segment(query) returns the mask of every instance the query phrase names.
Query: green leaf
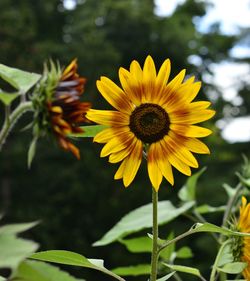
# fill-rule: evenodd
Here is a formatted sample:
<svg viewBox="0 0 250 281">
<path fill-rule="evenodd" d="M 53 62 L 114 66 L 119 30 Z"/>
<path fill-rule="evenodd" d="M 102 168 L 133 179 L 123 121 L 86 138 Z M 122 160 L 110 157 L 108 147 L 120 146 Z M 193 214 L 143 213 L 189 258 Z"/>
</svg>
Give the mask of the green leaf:
<svg viewBox="0 0 250 281">
<path fill-rule="evenodd" d="M 202 204 L 204 205 L 198 206 L 196 209 L 195 207 L 195 211 L 199 213 L 200 214 L 204 214 L 218 212 L 224 212 L 226 208 L 226 206 L 224 206 L 214 207 L 206 204 Z"/>
<path fill-rule="evenodd" d="M 206 166 L 199 171 L 191 176 L 190 176 L 186 182 L 186 184 L 182 187 L 178 193 L 179 198 L 183 201 L 185 202 L 188 201 L 194 201 L 196 197 L 196 185 L 199 178 L 204 172 L 206 170 Z"/>
<path fill-rule="evenodd" d="M 137 253 L 150 252 L 152 251 L 152 240 L 148 237 L 137 237 L 139 238 L 125 239 L 127 240 L 123 239 L 119 240 L 120 243 L 126 246 L 127 250 L 133 253 Z"/>
<path fill-rule="evenodd" d="M 0 281 L 6 281 L 7 279 L 1 276 L 0 277 Z"/>
<path fill-rule="evenodd" d="M 32 228 L 38 224 L 40 222 L 36 221 L 35 222 L 25 223 L 11 224 L 0 227 L 0 235 L 13 234 L 15 234 L 23 232 L 28 230 Z"/>
<path fill-rule="evenodd" d="M 176 271 L 172 272 L 164 276 L 159 279 L 155 280 L 158 281 L 165 281 L 171 278 L 175 273 L 175 272 Z"/>
<path fill-rule="evenodd" d="M 98 241 L 94 243 L 94 246 L 103 246 L 111 243 L 129 234 L 139 231 L 143 229 L 152 227 L 152 204 L 148 204 L 134 210 L 125 216 L 110 230 Z M 158 203 L 158 219 L 159 225 L 165 224 L 174 219 L 191 208 L 194 204 L 194 202 L 188 202 L 184 204 L 178 208 L 174 207 L 170 201 L 162 201 Z"/>
<path fill-rule="evenodd" d="M 151 271 L 151 265 L 147 264 L 142 264 L 140 265 L 124 267 L 119 267 L 112 270 L 115 273 L 121 276 L 134 276 L 145 275 L 149 275 Z"/>
<path fill-rule="evenodd" d="M 36 150 L 36 146 L 38 138 L 36 137 L 34 137 L 29 147 L 28 154 L 28 168 L 30 168 L 32 163 L 32 161 L 35 155 Z"/>
<path fill-rule="evenodd" d="M 184 259 L 193 257 L 193 255 L 192 251 L 189 247 L 185 246 L 181 248 L 176 252 L 176 257 L 178 258 L 182 258 Z"/>
<path fill-rule="evenodd" d="M 234 196 L 236 192 L 236 188 L 234 188 L 225 183 L 221 186 L 225 189 L 225 190 L 229 198 L 233 197 Z"/>
<path fill-rule="evenodd" d="M 38 244 L 31 241 L 20 238 L 18 238 L 13 234 L 8 234 L 10 233 L 6 234 L 1 234 L 0 237 L 0 267 L 3 268 L 10 268 L 13 270 L 18 266 L 20 262 L 30 255 L 32 253 L 36 251 L 38 247 Z"/>
<path fill-rule="evenodd" d="M 83 138 L 86 137 L 93 137 L 98 133 L 107 128 L 109 127 L 105 125 L 92 125 L 90 126 L 81 126 L 80 128 L 84 131 L 83 133 L 79 133 L 71 134 L 68 136 L 75 137 Z"/>
<path fill-rule="evenodd" d="M 12 68 L 2 64 L 0 64 L 0 77 L 15 88 L 20 91 L 20 94 L 24 94 L 33 86 L 37 83 L 41 76 L 41 75 L 24 71 L 14 68 Z"/>
<path fill-rule="evenodd" d="M 1 92 L 0 90 L 0 101 L 2 101 L 3 102 L 5 106 L 9 106 L 12 102 L 13 101 L 21 94 L 17 93 L 11 93 Z"/>
<path fill-rule="evenodd" d="M 107 274 L 119 280 L 123 280 L 123 279 L 114 273 L 110 271 L 103 266 L 103 260 L 89 259 L 77 253 L 68 251 L 60 250 L 49 250 L 51 251 L 46 251 L 35 253 L 28 258 L 44 261 L 75 266 L 77 266 L 89 268 L 97 270 Z"/>
<path fill-rule="evenodd" d="M 181 272 L 197 276 L 198 277 L 202 278 L 202 277 L 199 270 L 196 268 L 190 267 L 179 265 L 175 265 L 164 263 L 163 264 L 172 270 L 179 272 Z"/>
<path fill-rule="evenodd" d="M 220 255 L 218 259 L 217 264 L 216 266 L 218 267 L 222 267 L 224 265 L 228 263 L 232 263 L 234 260 L 233 254 L 232 251 L 232 245 L 231 245 L 227 243 L 225 243 L 222 248 Z"/>
<path fill-rule="evenodd" d="M 25 261 L 23 262 L 22 262 L 13 276 L 13 280 L 30 281 L 59 281 L 57 280 L 64 281 L 79 281 L 81 280 L 75 278 L 68 273 L 59 269 L 59 268 L 53 265 L 44 262 L 38 261 Z"/>
<path fill-rule="evenodd" d="M 234 262 L 232 263 L 228 263 L 226 264 L 222 267 L 217 267 L 216 269 L 219 271 L 229 274 L 238 274 L 242 272 L 247 266 L 247 263 L 241 262 Z"/>
</svg>

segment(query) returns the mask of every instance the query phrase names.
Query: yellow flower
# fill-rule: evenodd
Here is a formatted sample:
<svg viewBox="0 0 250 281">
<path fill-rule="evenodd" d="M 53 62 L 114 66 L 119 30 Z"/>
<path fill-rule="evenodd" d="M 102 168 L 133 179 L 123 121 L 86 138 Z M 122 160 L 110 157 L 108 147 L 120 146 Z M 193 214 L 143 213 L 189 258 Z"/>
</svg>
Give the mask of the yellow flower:
<svg viewBox="0 0 250 281">
<path fill-rule="evenodd" d="M 237 258 L 239 257 L 242 262 L 246 262 L 247 263 L 247 267 L 243 270 L 243 275 L 246 280 L 250 280 L 250 237 L 244 236 L 245 237 L 241 237 L 241 243 L 239 243 L 237 251 L 235 251 L 234 255 L 235 257 L 238 253 Z M 246 233 L 250 233 L 250 203 L 247 203 L 247 200 L 243 195 L 242 200 L 242 204 L 240 208 L 240 214 L 237 227 L 240 232 Z"/>
<path fill-rule="evenodd" d="M 174 182 L 172 166 L 184 174 L 190 176 L 191 172 L 190 167 L 198 168 L 198 164 L 192 153 L 209 153 L 208 147 L 197 138 L 208 136 L 212 132 L 208 129 L 193 125 L 209 119 L 216 113 L 208 108 L 211 102 L 204 101 L 192 102 L 201 87 L 201 82 L 194 82 L 194 76 L 183 82 L 185 70 L 181 71 L 174 79 L 168 82 L 170 71 L 170 59 L 165 60 L 157 74 L 153 59 L 148 55 L 142 69 L 136 60 L 131 63 L 129 71 L 123 68 L 119 69 L 119 76 L 122 88 L 119 87 L 107 77 L 101 77 L 96 86 L 102 95 L 117 111 L 109 110 L 98 110 L 90 109 L 87 114 L 87 118 L 97 123 L 110 126 L 95 136 L 94 141 L 101 143 L 106 143 L 101 152 L 101 157 L 109 156 L 109 162 L 113 163 L 122 162 L 115 175 L 115 179 L 122 179 L 125 187 L 129 186 L 133 180 L 140 166 L 144 151 L 147 158 L 148 175 L 153 186 L 157 192 L 164 176 L 173 186 Z"/>
</svg>

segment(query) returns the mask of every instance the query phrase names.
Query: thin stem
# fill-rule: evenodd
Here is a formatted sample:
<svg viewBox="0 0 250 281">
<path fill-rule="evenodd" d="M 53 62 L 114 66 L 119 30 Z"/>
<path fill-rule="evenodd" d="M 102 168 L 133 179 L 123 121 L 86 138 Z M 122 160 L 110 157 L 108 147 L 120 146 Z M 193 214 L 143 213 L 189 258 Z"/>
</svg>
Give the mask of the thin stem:
<svg viewBox="0 0 250 281">
<path fill-rule="evenodd" d="M 156 281 L 157 277 L 157 271 L 158 253 L 158 194 L 152 186 L 152 195 L 153 213 L 153 230 L 152 228 L 153 240 L 152 252 L 151 261 L 151 272 L 150 281 Z"/>
<path fill-rule="evenodd" d="M 9 116 L 6 116 L 3 126 L 0 132 L 0 151 L 7 137 L 11 130 L 14 126 L 16 122 L 25 112 L 33 110 L 32 109 L 32 102 L 28 101 L 30 102 L 21 102 Z"/>
<path fill-rule="evenodd" d="M 234 194 L 228 201 L 226 208 L 226 210 L 223 217 L 222 226 L 226 226 L 228 220 L 230 215 L 236 199 L 237 199 L 239 193 L 242 187 L 242 185 L 243 184 L 239 183 L 238 184 L 236 187 L 235 193 Z"/>
</svg>

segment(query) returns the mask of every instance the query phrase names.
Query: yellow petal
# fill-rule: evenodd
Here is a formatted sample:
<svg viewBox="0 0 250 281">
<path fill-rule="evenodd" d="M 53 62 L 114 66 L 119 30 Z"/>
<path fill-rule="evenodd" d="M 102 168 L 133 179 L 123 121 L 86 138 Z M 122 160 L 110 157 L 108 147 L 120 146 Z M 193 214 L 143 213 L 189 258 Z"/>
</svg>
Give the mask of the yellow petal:
<svg viewBox="0 0 250 281">
<path fill-rule="evenodd" d="M 134 179 L 137 172 L 141 163 L 142 159 L 142 142 L 139 140 L 137 140 L 135 146 L 130 154 L 126 159 L 126 164 L 124 169 L 123 178 L 123 182 L 125 187 L 129 186 Z"/>
<path fill-rule="evenodd" d="M 171 112 L 169 115 L 171 122 L 171 123 L 182 124 L 194 124 L 202 122 L 207 120 L 211 118 L 215 115 L 215 112 L 216 111 L 207 109 L 208 110 L 203 110 L 195 112 L 191 112 L 183 110 L 184 111 L 178 110 L 180 111 Z"/>
<path fill-rule="evenodd" d="M 131 143 L 132 144 L 130 144 L 124 149 L 118 152 L 114 153 L 112 153 L 109 157 L 109 162 L 112 163 L 117 163 L 121 161 L 131 153 L 131 152 L 134 148 L 136 141 L 136 139 L 134 138 Z"/>
<path fill-rule="evenodd" d="M 114 178 L 115 180 L 123 178 L 123 176 L 127 160 L 127 158 L 125 158 L 119 167 L 115 175 L 114 174 Z"/>
<path fill-rule="evenodd" d="M 130 103 L 128 98 L 121 88 L 120 88 L 114 83 L 109 79 L 105 77 L 101 77 L 101 81 L 97 81 L 97 87 L 100 92 L 105 99 L 115 108 L 120 111 L 129 114 L 132 110 L 133 108 L 131 103 Z"/>
<path fill-rule="evenodd" d="M 152 96 L 154 96 L 155 92 L 155 87 L 156 75 L 156 71 L 154 62 L 151 56 L 147 56 L 147 57 L 144 64 L 143 71 L 143 77 L 142 81 L 143 87 L 143 95 L 142 102 L 152 102 Z"/>
<path fill-rule="evenodd" d="M 152 143 L 148 151 L 147 164 L 149 177 L 153 187 L 156 191 L 158 191 L 161 183 L 162 181 L 162 174 L 157 164 L 157 153 L 155 143 Z"/>
<path fill-rule="evenodd" d="M 205 137 L 211 134 L 212 132 L 212 131 L 206 128 L 201 127 L 193 125 L 187 125 L 175 124 L 171 124 L 169 128 L 178 134 L 182 136 L 189 137 Z"/>
<path fill-rule="evenodd" d="M 104 110 L 99 110 L 91 109 L 87 112 L 86 116 L 89 120 L 93 121 L 99 124 L 111 126 L 124 126 L 129 125 L 129 115 L 123 113 L 118 111 Z"/>
<path fill-rule="evenodd" d="M 129 130 L 131 129 L 127 126 L 124 126 L 120 127 L 116 127 L 108 128 L 103 130 L 94 137 L 93 141 L 96 142 L 100 143 L 104 143 L 108 142 L 108 141 L 116 136 L 117 136 L 123 133 L 131 131 Z"/>
<path fill-rule="evenodd" d="M 185 145 L 187 148 L 189 150 L 195 153 L 204 154 L 210 154 L 210 150 L 209 149 L 204 143 L 197 139 L 193 138 L 188 138 L 186 139 L 185 140 Z"/>
</svg>

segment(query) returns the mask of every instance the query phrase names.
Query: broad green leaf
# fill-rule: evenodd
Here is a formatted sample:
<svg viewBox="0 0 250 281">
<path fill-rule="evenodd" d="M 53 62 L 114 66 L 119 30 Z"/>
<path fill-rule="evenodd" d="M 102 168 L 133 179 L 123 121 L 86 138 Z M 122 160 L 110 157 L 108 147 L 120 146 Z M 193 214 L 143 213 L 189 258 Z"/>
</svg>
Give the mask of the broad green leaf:
<svg viewBox="0 0 250 281">
<path fill-rule="evenodd" d="M 182 258 L 184 259 L 193 257 L 193 255 L 192 251 L 189 247 L 185 246 L 181 248 L 176 252 L 176 257 L 178 258 Z"/>
<path fill-rule="evenodd" d="M 31 228 L 32 228 L 38 224 L 39 222 L 36 221 L 36 222 L 25 223 L 11 224 L 0 227 L 0 235 L 13 234 L 15 234 L 23 232 L 29 230 Z"/>
<path fill-rule="evenodd" d="M 0 237 L 0 267 L 3 268 L 11 268 L 12 270 L 16 268 L 22 260 L 23 260 L 27 257 L 32 253 L 36 251 L 38 247 L 38 244 L 31 241 L 20 238 L 18 238 L 13 234 L 8 234 L 1 234 Z"/>
<path fill-rule="evenodd" d="M 129 239 L 123 239 L 119 240 L 120 243 L 126 246 L 126 247 L 130 252 L 135 253 L 151 252 L 152 250 L 152 239 L 148 238 L 150 237 L 141 237 Z"/>
<path fill-rule="evenodd" d="M 111 243 L 129 234 L 142 230 L 142 229 L 152 227 L 152 204 L 148 204 L 138 208 L 126 215 L 110 230 L 98 241 L 94 243 L 94 246 L 103 246 Z M 178 208 L 174 207 L 170 201 L 162 201 L 158 203 L 158 221 L 159 225 L 165 224 L 174 219 L 191 208 L 194 204 L 194 202 L 185 202 L 182 206 Z"/>
<path fill-rule="evenodd" d="M 68 265 L 84 267 L 94 269 L 100 271 L 109 275 L 121 281 L 125 281 L 123 279 L 114 273 L 110 271 L 103 266 L 103 260 L 89 259 L 77 253 L 68 251 L 60 250 L 51 250 L 49 251 L 45 251 L 36 253 L 30 256 L 29 258 L 38 260 L 43 261 L 51 262 Z"/>
<path fill-rule="evenodd" d="M 194 201 L 196 198 L 196 185 L 199 178 L 204 172 L 206 170 L 206 166 L 199 171 L 188 178 L 185 185 L 182 187 L 178 193 L 179 198 L 183 201 L 185 202 L 188 201 Z"/>
<path fill-rule="evenodd" d="M 6 106 L 10 105 L 12 102 L 13 101 L 21 94 L 17 93 L 11 93 L 1 92 L 0 90 L 0 102 L 1 100 L 4 104 Z"/>
<path fill-rule="evenodd" d="M 149 275 L 151 271 L 151 265 L 149 264 L 142 264 L 140 265 L 124 267 L 119 267 L 112 270 L 115 273 L 121 276 L 134 276 L 145 275 Z"/>
<path fill-rule="evenodd" d="M 164 263 L 163 263 L 164 265 L 173 270 L 179 272 L 181 272 L 197 276 L 198 277 L 202 277 L 199 270 L 196 268 L 190 267 L 179 265 L 175 265 Z"/>
<path fill-rule="evenodd" d="M 85 132 L 81 133 L 77 133 L 68 135 L 72 137 L 77 137 L 81 138 L 86 137 L 93 137 L 98 133 L 107 128 L 109 127 L 105 125 L 92 125 L 90 126 L 83 126 L 79 127 Z"/>
<path fill-rule="evenodd" d="M 82 281 L 84 280 L 77 279 L 72 276 L 68 273 L 59 269 L 59 268 L 53 265 L 44 262 L 38 261 L 23 261 L 19 266 L 17 270 L 14 274 L 12 279 L 14 280 L 27 281 L 77 281 Z"/>
<path fill-rule="evenodd" d="M 1 78 L 18 90 L 19 90 L 21 94 L 24 94 L 32 87 L 37 83 L 41 76 L 41 75 L 20 70 L 21 69 L 12 68 L 2 64 L 0 64 L 0 78 Z"/>
<path fill-rule="evenodd" d="M 223 206 L 215 207 L 205 204 L 200 206 L 199 206 L 195 208 L 195 211 L 199 213 L 200 214 L 204 214 L 218 212 L 224 212 L 226 208 L 226 206 Z"/>
<path fill-rule="evenodd" d="M 175 273 L 175 272 L 176 271 L 172 272 L 156 280 L 157 281 L 165 281 L 171 278 Z"/>
<path fill-rule="evenodd" d="M 227 243 L 224 244 L 226 245 L 223 245 L 220 255 L 218 258 L 217 267 L 221 267 L 226 264 L 228 263 L 232 263 L 234 260 L 234 258 L 232 252 L 231 245 Z"/>
<path fill-rule="evenodd" d="M 6 281 L 7 279 L 1 276 L 0 277 L 0 281 Z"/>
<path fill-rule="evenodd" d="M 247 266 L 247 263 L 241 262 L 234 262 L 232 263 L 228 263 L 226 264 L 222 267 L 217 267 L 216 269 L 219 271 L 229 274 L 238 274 L 242 272 Z"/>
</svg>

